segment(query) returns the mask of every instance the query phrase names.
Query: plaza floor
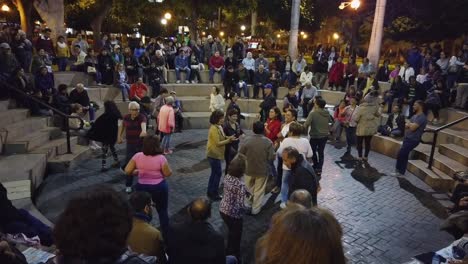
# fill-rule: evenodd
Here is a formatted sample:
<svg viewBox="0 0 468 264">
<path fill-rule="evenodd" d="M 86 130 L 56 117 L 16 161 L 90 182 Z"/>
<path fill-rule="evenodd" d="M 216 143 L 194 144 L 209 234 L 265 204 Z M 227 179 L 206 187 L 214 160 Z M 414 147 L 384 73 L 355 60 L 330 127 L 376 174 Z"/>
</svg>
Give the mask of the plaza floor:
<svg viewBox="0 0 468 264">
<path fill-rule="evenodd" d="M 363 166 L 342 154 L 345 152 L 341 145 L 327 144 L 325 155 L 325 162 L 321 184 L 322 190 L 319 195 L 319 205 L 332 211 L 341 224 L 344 230 L 343 242 L 349 263 L 403 263 L 410 260 L 412 256 L 425 252 L 439 249 L 449 244 L 452 240 L 451 236 L 439 230 L 439 225 L 446 216 L 445 210 L 433 197 L 435 192 L 413 175 L 409 174 L 403 178 L 396 178 L 388 175 L 393 171 L 395 160 L 374 152 L 370 154 L 369 166 Z M 169 186 L 169 212 L 172 222 L 182 221 L 186 216 L 185 209 L 192 199 L 205 194 L 210 170 L 205 155 L 207 129 L 185 131 L 173 136 L 171 141 L 176 150 L 168 158 L 174 173 L 168 180 Z M 91 157 L 81 161 L 68 172 L 49 175 L 40 189 L 36 202 L 38 209 L 54 223 L 63 210 L 68 200 L 75 195 L 99 184 L 109 184 L 121 193 L 124 189 L 124 177 L 117 168 L 104 173 L 100 173 L 100 158 Z M 253 263 L 255 242 L 267 229 L 272 215 L 279 210 L 279 203 L 275 203 L 276 196 L 270 196 L 262 212 L 256 216 L 246 216 L 244 220 L 244 229 L 242 241 L 242 249 L 245 263 Z M 224 233 L 226 231 L 218 212 L 218 203 L 214 203 L 211 222 Z M 119 154 L 123 160 L 123 149 L 119 148 Z M 154 224 L 158 225 L 156 212 Z"/>
</svg>

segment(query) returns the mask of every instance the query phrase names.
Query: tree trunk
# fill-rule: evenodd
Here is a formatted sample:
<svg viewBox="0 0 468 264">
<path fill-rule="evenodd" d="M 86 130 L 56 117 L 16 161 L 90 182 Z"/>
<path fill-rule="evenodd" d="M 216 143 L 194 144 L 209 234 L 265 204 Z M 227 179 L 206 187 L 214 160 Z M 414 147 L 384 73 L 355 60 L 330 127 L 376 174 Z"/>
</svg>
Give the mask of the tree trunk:
<svg viewBox="0 0 468 264">
<path fill-rule="evenodd" d="M 252 11 L 251 16 L 251 36 L 255 36 L 256 34 L 257 15 L 257 10 L 253 10 L 255 11 Z"/>
<path fill-rule="evenodd" d="M 198 40 L 199 36 L 198 25 L 198 12 L 196 8 L 193 8 L 192 10 L 191 17 L 191 21 L 189 24 L 189 28 L 191 36 L 191 40 L 195 40 L 194 41 Z"/>
<path fill-rule="evenodd" d="M 381 47 L 383 34 L 384 18 L 385 16 L 386 0 L 377 0 L 374 19 L 373 23 L 372 32 L 368 49 L 368 54 L 367 56 L 374 67 L 378 68 Z"/>
<path fill-rule="evenodd" d="M 289 41 L 289 49 L 288 51 L 290 56 L 293 60 L 297 58 L 298 52 L 298 42 L 299 28 L 300 10 L 300 6 L 301 0 L 294 0 L 292 1 L 291 12 L 291 23 Z"/>
<path fill-rule="evenodd" d="M 47 27 L 51 29 L 51 38 L 54 42 L 59 35 L 65 35 L 64 18 L 64 0 L 34 0 L 33 4 L 38 13 L 41 17 L 46 23 Z"/>
<path fill-rule="evenodd" d="M 108 0 L 107 2 L 98 9 L 97 16 L 91 21 L 90 26 L 92 28 L 93 32 L 93 38 L 94 42 L 93 48 L 95 49 L 100 47 L 96 44 L 99 43 L 99 42 L 101 38 L 100 33 L 101 35 L 101 30 L 103 22 L 105 18 L 109 13 L 111 10 L 113 2 Z"/>
</svg>

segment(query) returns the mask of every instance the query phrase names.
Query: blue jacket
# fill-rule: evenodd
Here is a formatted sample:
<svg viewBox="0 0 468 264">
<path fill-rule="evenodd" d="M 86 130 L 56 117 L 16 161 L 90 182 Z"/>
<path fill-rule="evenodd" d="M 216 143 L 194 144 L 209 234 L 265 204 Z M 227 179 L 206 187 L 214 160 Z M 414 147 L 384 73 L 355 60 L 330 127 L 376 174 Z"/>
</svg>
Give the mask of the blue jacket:
<svg viewBox="0 0 468 264">
<path fill-rule="evenodd" d="M 185 56 L 176 56 L 176 58 L 174 60 L 174 64 L 176 68 L 182 68 L 189 67 L 188 62 L 188 58 Z"/>
</svg>

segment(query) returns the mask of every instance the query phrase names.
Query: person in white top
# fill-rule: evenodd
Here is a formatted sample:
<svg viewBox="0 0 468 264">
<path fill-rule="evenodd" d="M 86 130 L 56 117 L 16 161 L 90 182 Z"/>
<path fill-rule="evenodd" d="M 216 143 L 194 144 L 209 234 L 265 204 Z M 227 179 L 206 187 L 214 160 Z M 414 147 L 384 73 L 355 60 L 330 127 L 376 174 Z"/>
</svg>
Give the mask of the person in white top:
<svg viewBox="0 0 468 264">
<path fill-rule="evenodd" d="M 425 69 L 423 66 L 420 70 L 420 73 L 417 75 L 416 80 L 418 83 L 423 84 L 427 81 L 427 78 L 428 74 L 427 74 Z"/>
<path fill-rule="evenodd" d="M 297 120 L 297 111 L 294 109 L 287 109 L 284 115 L 285 121 L 282 127 L 281 131 L 278 135 L 278 139 L 279 137 L 281 140 L 287 137 L 289 132 L 290 124 L 295 121 Z"/>
<path fill-rule="evenodd" d="M 294 147 L 303 155 L 305 159 L 310 160 L 313 154 L 312 150 L 307 138 L 302 138 L 301 135 L 304 131 L 304 127 L 300 124 L 296 122 L 292 122 L 289 126 L 288 138 L 285 138 L 281 143 L 277 151 L 277 155 L 281 156 L 284 149 L 288 147 Z M 288 200 L 289 184 L 290 169 L 283 164 L 282 171 L 282 182 L 280 194 L 281 200 L 280 208 L 285 208 Z"/>
<path fill-rule="evenodd" d="M 242 64 L 243 64 L 245 69 L 249 72 L 249 79 L 250 83 L 253 83 L 253 81 L 255 70 L 255 59 L 253 59 L 253 56 L 251 52 L 247 52 L 247 53 L 246 57 L 242 60 Z"/>
<path fill-rule="evenodd" d="M 308 66 L 307 66 L 304 68 L 304 72 L 301 73 L 300 78 L 300 82 L 302 87 L 303 87 L 308 83 L 312 83 L 313 75 L 313 74 L 310 70 Z"/>
<path fill-rule="evenodd" d="M 220 88 L 215 86 L 212 88 L 212 92 L 210 96 L 210 104 L 209 108 L 211 112 L 213 112 L 217 110 L 224 112 L 225 101 L 223 97 L 220 93 Z"/>
<path fill-rule="evenodd" d="M 409 79 L 410 77 L 415 75 L 415 71 L 414 71 L 413 67 L 410 66 L 408 62 L 405 62 L 403 66 L 404 67 L 401 67 L 399 74 L 402 78 L 405 83 L 409 83 Z"/>
</svg>

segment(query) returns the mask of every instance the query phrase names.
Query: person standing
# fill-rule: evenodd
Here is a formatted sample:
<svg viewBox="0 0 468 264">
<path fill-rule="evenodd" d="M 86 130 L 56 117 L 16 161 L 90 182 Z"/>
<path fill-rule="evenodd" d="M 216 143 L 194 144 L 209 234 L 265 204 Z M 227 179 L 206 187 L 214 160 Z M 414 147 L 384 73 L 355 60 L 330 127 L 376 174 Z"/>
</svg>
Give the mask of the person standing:
<svg viewBox="0 0 468 264">
<path fill-rule="evenodd" d="M 226 115 L 227 121 L 226 119 L 223 128 L 224 132 L 226 136 L 234 136 L 238 139 L 244 133 L 242 130 L 238 121 L 239 119 L 239 111 L 234 108 L 232 108 L 227 111 Z M 224 156 L 226 165 L 225 166 L 225 174 L 228 173 L 230 161 L 237 155 L 239 145 L 239 141 L 234 141 L 226 145 L 225 150 Z"/>
<path fill-rule="evenodd" d="M 104 104 L 104 113 L 97 118 L 87 135 L 89 139 L 102 143 L 102 164 L 101 171 L 104 172 L 108 170 L 106 167 L 107 159 L 107 154 L 110 149 L 114 162 L 110 167 L 116 168 L 120 167 L 120 164 L 115 147 L 115 144 L 117 140 L 118 126 L 118 121 L 122 119 L 122 116 L 116 105 L 114 101 L 105 101 Z"/>
<path fill-rule="evenodd" d="M 329 134 L 329 125 L 331 118 L 329 112 L 325 109 L 326 101 L 320 97 L 316 97 L 314 101 L 314 108 L 309 114 L 304 124 L 306 132 L 310 126 L 309 136 L 310 134 L 310 143 L 313 153 L 312 159 L 313 161 L 313 166 L 317 175 L 321 176 L 324 159 L 324 151 Z"/>
<path fill-rule="evenodd" d="M 211 125 L 209 129 L 206 154 L 211 168 L 211 172 L 208 184 L 207 195 L 210 199 L 214 201 L 221 200 L 222 197 L 219 194 L 218 190 L 222 172 L 221 162 L 224 158 L 225 148 L 228 144 L 238 140 L 235 136 L 226 136 L 223 130 L 222 126 L 224 123 L 224 114 L 221 110 L 216 110 L 211 113 L 210 119 L 210 123 Z"/>
<path fill-rule="evenodd" d="M 165 105 L 161 107 L 158 116 L 158 130 L 160 131 L 162 139 L 161 145 L 164 155 L 172 154 L 173 151 L 169 149 L 171 136 L 175 128 L 175 113 L 173 107 L 174 99 L 171 95 L 165 98 Z"/>
<path fill-rule="evenodd" d="M 375 101 L 377 99 L 378 91 L 371 91 L 363 100 L 364 102 L 359 106 L 355 112 L 352 117 L 357 124 L 356 129 L 357 142 L 358 160 L 366 162 L 368 161 L 368 157 L 370 150 L 372 137 L 376 134 L 379 124 L 381 114 L 380 114 L 378 105 Z M 365 149 L 364 156 L 363 155 L 363 144 Z"/>
<path fill-rule="evenodd" d="M 414 102 L 413 108 L 414 114 L 408 123 L 406 123 L 405 128 L 406 133 L 401 147 L 399 152 L 397 156 L 396 172 L 391 175 L 395 176 L 403 176 L 406 171 L 409 155 L 412 150 L 418 146 L 427 124 L 427 117 L 425 113 L 425 104 L 422 100 L 418 100 Z"/>
<path fill-rule="evenodd" d="M 274 148 L 272 142 L 264 136 L 264 125 L 261 121 L 254 122 L 253 129 L 254 135 L 246 137 L 243 143 L 240 147 L 239 152 L 240 153 L 246 156 L 248 161 L 247 166 L 245 180 L 247 188 L 252 195 L 249 201 L 252 205 L 251 214 L 256 215 L 261 211 L 269 170 L 269 164 L 271 160 L 274 160 L 275 156 Z"/>
<path fill-rule="evenodd" d="M 135 154 L 141 151 L 142 147 L 142 138 L 146 136 L 147 132 L 146 131 L 147 119 L 144 115 L 140 113 L 140 105 L 136 102 L 129 102 L 128 108 L 130 113 L 124 116 L 122 125 L 119 127 L 118 138 L 118 144 L 121 144 L 123 142 L 123 138 L 124 132 L 126 139 L 126 155 L 125 166 L 130 161 Z M 125 191 L 128 193 L 132 192 L 133 179 L 132 176 L 127 176 L 126 183 L 126 187 Z"/>
<path fill-rule="evenodd" d="M 59 36 L 57 42 L 56 50 L 57 60 L 59 71 L 66 71 L 66 69 L 68 65 L 68 60 L 70 56 L 70 50 L 68 45 L 65 40 L 64 36 Z"/>
<path fill-rule="evenodd" d="M 126 98 L 129 97 L 130 89 L 130 85 L 128 84 L 129 80 L 129 78 L 125 70 L 125 68 L 123 64 L 117 64 L 116 69 L 116 71 L 113 76 L 114 80 L 114 87 L 119 88 L 117 89 L 121 90 L 122 95 L 122 99 L 125 103 L 126 102 Z"/>
<path fill-rule="evenodd" d="M 138 174 L 138 182 L 136 186 L 136 191 L 146 192 L 150 194 L 157 210 L 163 235 L 166 239 L 169 229 L 168 202 L 168 185 L 165 178 L 172 176 L 172 171 L 165 156 L 162 154 L 162 150 L 160 146 L 160 141 L 159 136 L 145 136 L 142 146 L 142 151 L 134 154 L 133 156 L 125 168 L 125 172 L 128 178 Z"/>
<path fill-rule="evenodd" d="M 220 93 L 220 88 L 216 86 L 215 86 L 213 87 L 212 88 L 212 92 L 210 95 L 210 104 L 209 109 L 212 113 L 213 112 L 217 110 L 224 112 L 225 101 L 223 96 Z"/>
<path fill-rule="evenodd" d="M 260 107 L 261 111 L 260 113 L 261 121 L 264 122 L 267 120 L 268 114 L 271 108 L 276 107 L 276 100 L 274 96 L 272 94 L 272 85 L 270 84 L 266 84 L 264 90 L 264 100 L 261 102 Z"/>
<path fill-rule="evenodd" d="M 344 117 L 344 124 L 346 135 L 347 149 L 346 153 L 350 154 L 351 152 L 351 148 L 356 142 L 356 123 L 352 118 L 353 115 L 357 107 L 357 100 L 354 96 L 349 98 L 350 103 L 349 105 L 345 107 L 344 113 L 342 114 Z"/>
<path fill-rule="evenodd" d="M 283 151 L 291 147 L 295 149 L 302 155 L 304 159 L 311 159 L 313 155 L 311 146 L 306 138 L 301 138 L 301 134 L 303 133 L 303 126 L 296 122 L 293 122 L 290 126 L 289 131 L 288 138 L 285 138 L 281 143 L 277 151 L 278 157 L 283 157 Z M 290 176 L 291 172 L 291 168 L 287 166 L 287 164 L 283 162 L 282 173 L 282 179 L 280 195 L 281 197 L 281 202 L 280 207 L 285 209 L 289 196 Z"/>
<path fill-rule="evenodd" d="M 241 258 L 241 253 L 240 249 L 243 226 L 243 217 L 245 213 L 244 200 L 247 194 L 247 190 L 242 178 L 244 176 L 246 168 L 246 157 L 243 155 L 237 155 L 232 161 L 230 166 L 224 179 L 224 196 L 219 207 L 220 214 L 224 222 L 228 227 L 228 239 L 226 251 L 226 255 L 234 255 L 240 262 Z"/>
</svg>

